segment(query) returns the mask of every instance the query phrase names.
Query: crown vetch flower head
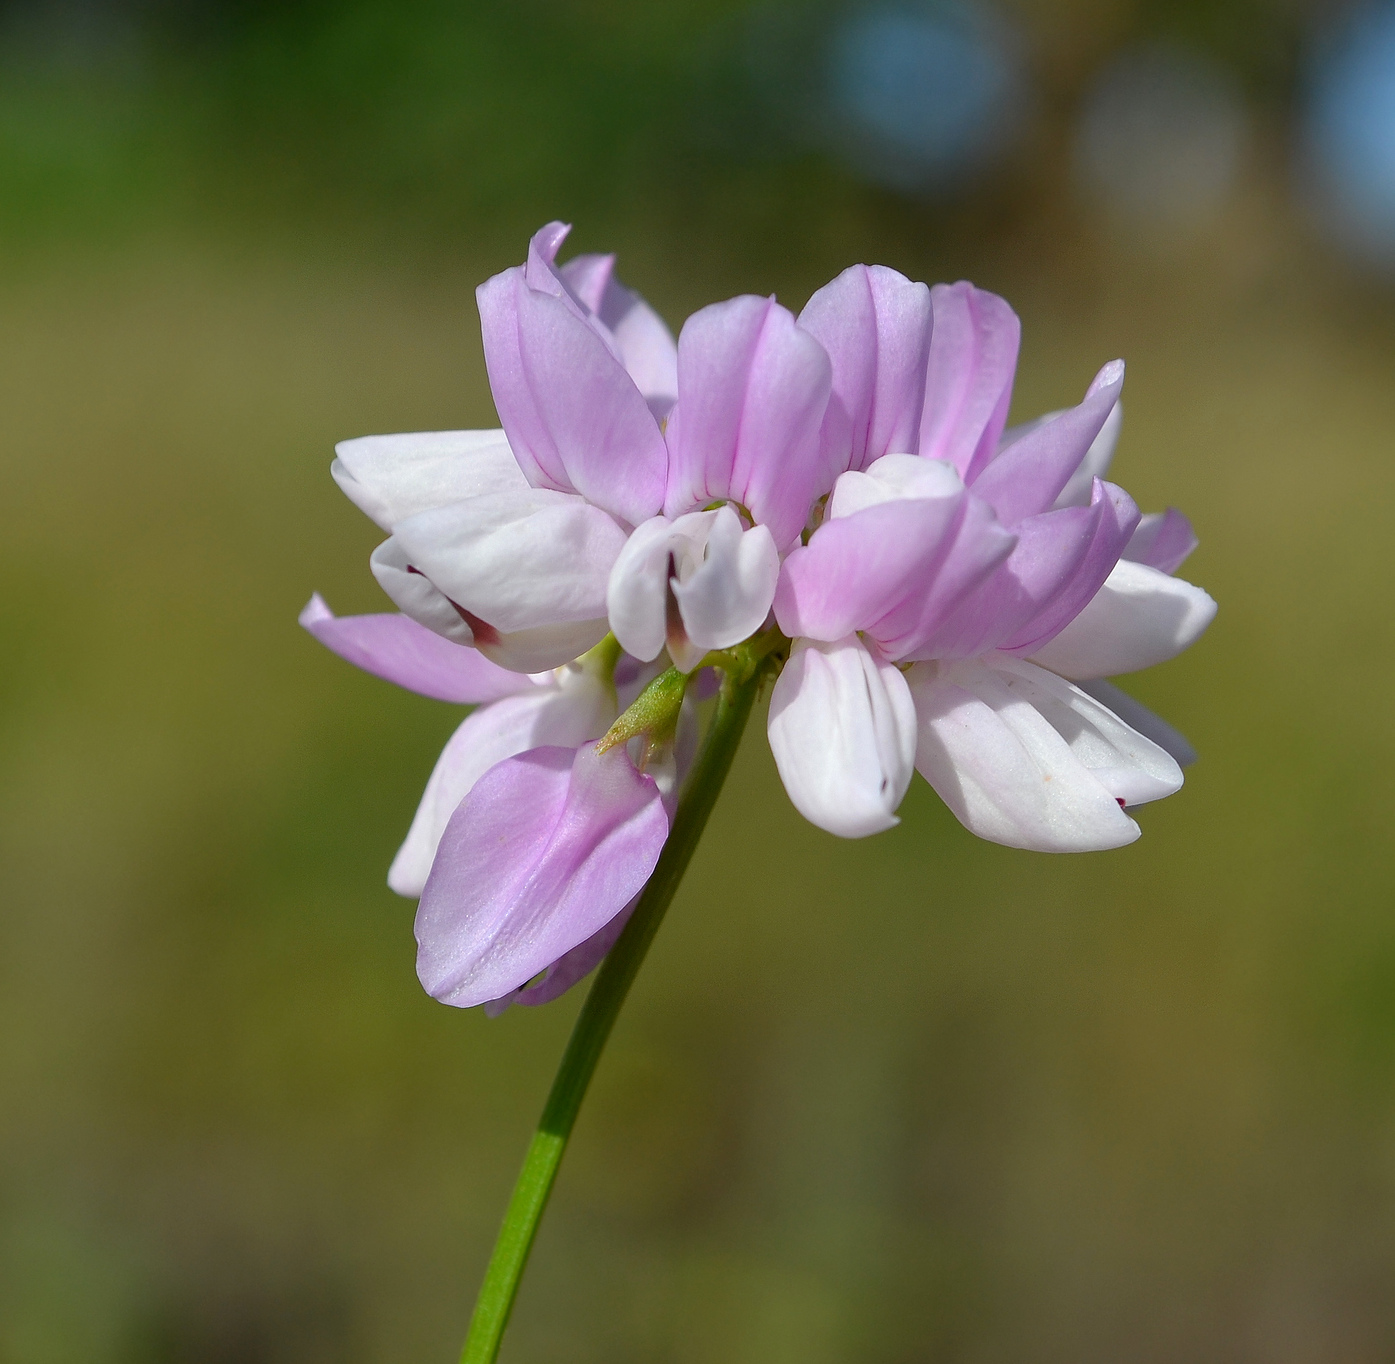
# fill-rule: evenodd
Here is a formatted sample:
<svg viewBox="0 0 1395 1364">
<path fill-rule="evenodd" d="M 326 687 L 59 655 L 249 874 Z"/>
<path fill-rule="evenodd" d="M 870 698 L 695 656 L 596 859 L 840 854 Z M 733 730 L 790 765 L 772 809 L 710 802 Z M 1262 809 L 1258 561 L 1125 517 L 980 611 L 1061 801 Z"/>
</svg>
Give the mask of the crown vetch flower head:
<svg viewBox="0 0 1395 1364">
<path fill-rule="evenodd" d="M 419 975 L 436 997 L 460 1005 L 544 1002 L 585 976 L 613 946 L 662 852 L 696 743 L 696 704 L 712 668 L 744 687 L 773 678 L 767 734 L 784 784 L 800 813 L 831 833 L 857 838 L 889 828 L 916 769 L 970 831 L 1003 844 L 1052 852 L 1118 847 L 1140 833 L 1127 810 L 1177 790 L 1192 752 L 1181 737 L 1106 679 L 1171 658 L 1199 637 L 1216 611 L 1208 594 L 1173 575 L 1197 542 L 1181 512 L 1142 516 L 1126 492 L 1105 480 L 1120 426 L 1123 362 L 1105 364 L 1076 406 L 1006 430 L 1021 328 L 1005 301 L 964 282 L 930 288 L 883 266 L 854 265 L 814 294 L 797 317 L 771 298 L 744 296 L 698 310 L 674 339 L 655 311 L 615 278 L 613 256 L 556 258 L 568 228 L 553 222 L 533 236 L 526 259 L 477 290 L 487 368 L 502 430 L 371 437 L 341 443 L 332 472 L 343 490 L 390 535 L 372 556 L 373 573 L 403 614 L 337 619 L 314 597 L 301 622 L 328 646 L 370 672 L 446 702 L 475 705 L 443 751 L 389 879 L 399 893 L 418 896 Z"/>
</svg>

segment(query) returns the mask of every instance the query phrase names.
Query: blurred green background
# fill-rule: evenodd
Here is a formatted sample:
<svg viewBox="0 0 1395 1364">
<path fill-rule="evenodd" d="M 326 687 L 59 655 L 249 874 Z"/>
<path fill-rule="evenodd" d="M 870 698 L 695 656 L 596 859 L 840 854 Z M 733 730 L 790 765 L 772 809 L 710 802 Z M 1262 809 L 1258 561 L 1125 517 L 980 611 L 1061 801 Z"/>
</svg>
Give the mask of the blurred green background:
<svg viewBox="0 0 1395 1364">
<path fill-rule="evenodd" d="M 412 907 L 383 878 L 455 712 L 353 671 L 294 626 L 312 589 L 342 612 L 386 609 L 365 562 L 378 536 L 327 477 L 333 441 L 370 432 L 494 425 L 472 292 L 553 216 L 577 223 L 569 250 L 618 250 L 621 273 L 671 320 L 734 292 L 775 292 L 792 308 L 852 260 L 880 261 L 928 281 L 968 277 L 1009 297 L 1025 324 L 1014 420 L 1075 401 L 1100 363 L 1123 354 L 1131 366 L 1117 476 L 1145 508 L 1184 507 L 1203 541 L 1185 572 L 1221 602 L 1216 626 L 1190 654 L 1125 684 L 1186 732 L 1203 755 L 1179 796 L 1142 811 L 1143 840 L 1113 853 L 1054 859 L 975 842 L 918 778 L 892 834 L 846 844 L 808 827 L 786 802 L 758 724 L 603 1062 L 518 1305 L 505 1359 L 703 1364 L 1188 1361 L 1357 1364 L 1395 1359 L 1395 916 L 1391 888 L 1395 291 L 1377 266 L 1320 225 L 1300 165 L 1307 62 L 1331 13 L 1282 1 L 1027 0 L 969 16 L 1008 76 L 1000 139 L 985 150 L 852 143 L 818 82 L 853 7 L 535 0 L 495 5 L 372 0 L 43 5 L 11 3 L 0 12 L 0 421 L 5 529 L 0 555 L 0 1360 L 5 1364 L 363 1364 L 454 1359 L 507 1191 L 581 996 L 489 1021 L 426 999 L 413 977 Z M 1184 76 L 1179 116 L 1111 112 L 1104 77 L 1162 53 Z M 1150 161 L 1112 131 L 1160 135 L 1211 109 L 1198 142 Z"/>
</svg>

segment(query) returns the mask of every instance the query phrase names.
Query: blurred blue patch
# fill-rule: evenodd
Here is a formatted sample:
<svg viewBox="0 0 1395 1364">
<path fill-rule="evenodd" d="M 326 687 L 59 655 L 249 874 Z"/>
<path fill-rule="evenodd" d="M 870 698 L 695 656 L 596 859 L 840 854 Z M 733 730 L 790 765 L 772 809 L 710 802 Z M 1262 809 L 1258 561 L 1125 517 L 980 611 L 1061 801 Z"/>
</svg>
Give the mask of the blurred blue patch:
<svg viewBox="0 0 1395 1364">
<path fill-rule="evenodd" d="M 996 15 L 981 6 L 943 4 L 939 5 L 869 5 L 846 12 L 830 29 L 828 52 L 828 106 L 824 114 L 826 132 L 836 149 L 865 177 L 903 192 L 922 192 L 952 188 L 993 162 L 1010 144 L 1021 126 L 1026 100 L 1026 80 L 1014 35 Z"/>
<path fill-rule="evenodd" d="M 1365 259 L 1395 268 L 1395 5 L 1364 9 L 1318 47 L 1312 62 L 1302 137 L 1305 183 L 1327 228 L 1348 250 Z"/>
<path fill-rule="evenodd" d="M 1239 84 L 1232 72 L 1218 62 L 1179 46 L 1152 44 L 1124 50 L 1111 59 L 1090 83 L 1077 120 L 1073 149 L 1076 180 L 1087 197 L 1127 228 L 1142 235 L 1172 234 L 1202 227 L 1221 210 L 1233 190 L 1248 135 L 1248 117 Z"/>
</svg>

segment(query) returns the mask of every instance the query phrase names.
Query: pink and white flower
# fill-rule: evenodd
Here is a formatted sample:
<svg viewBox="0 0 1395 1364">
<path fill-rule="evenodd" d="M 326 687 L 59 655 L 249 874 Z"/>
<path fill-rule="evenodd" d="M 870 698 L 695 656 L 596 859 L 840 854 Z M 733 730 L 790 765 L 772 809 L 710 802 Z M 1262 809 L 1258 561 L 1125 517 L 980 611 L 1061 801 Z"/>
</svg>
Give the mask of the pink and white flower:
<svg viewBox="0 0 1395 1364">
<path fill-rule="evenodd" d="M 1007 432 L 1020 325 L 1005 301 L 965 283 L 928 288 L 884 267 L 854 266 L 815 294 L 797 318 L 773 299 L 744 296 L 697 311 L 674 340 L 655 312 L 614 278 L 611 256 L 555 261 L 568 228 L 554 222 L 533 237 L 526 260 L 478 289 L 486 362 L 502 429 L 361 438 L 340 444 L 332 472 L 346 493 L 390 535 L 372 556 L 373 573 L 404 614 L 335 619 L 316 597 L 301 622 L 331 648 L 378 675 L 444 700 L 477 705 L 444 749 L 389 879 L 399 893 L 418 896 L 419 973 L 430 992 L 454 1004 L 542 1003 L 584 976 L 613 945 L 666 840 L 693 715 L 683 710 L 684 741 L 598 744 L 644 678 L 674 664 L 678 680 L 754 637 L 782 666 L 771 699 L 767 734 L 794 805 L 819 827 L 853 838 L 888 828 L 917 769 L 970 831 L 1000 843 L 1050 852 L 1115 847 L 1139 836 L 1128 809 L 1178 789 L 1187 743 L 1106 679 L 1174 657 L 1210 624 L 1215 602 L 1174 574 L 1196 542 L 1180 512 L 1142 517 L 1125 491 L 1105 480 L 1119 428 L 1123 362 L 1104 365 L 1078 405 Z M 633 683 L 616 693 L 615 663 L 623 648 Z"/>
</svg>

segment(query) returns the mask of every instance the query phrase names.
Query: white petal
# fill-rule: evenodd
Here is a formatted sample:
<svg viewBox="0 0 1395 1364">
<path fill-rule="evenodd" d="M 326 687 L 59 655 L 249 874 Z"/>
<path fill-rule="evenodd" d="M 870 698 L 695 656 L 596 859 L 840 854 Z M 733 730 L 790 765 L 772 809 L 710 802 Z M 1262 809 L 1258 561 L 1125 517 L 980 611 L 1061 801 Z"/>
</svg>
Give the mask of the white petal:
<svg viewBox="0 0 1395 1364">
<path fill-rule="evenodd" d="M 640 524 L 630 535 L 615 562 L 608 581 L 606 601 L 611 630 L 627 653 L 644 661 L 655 659 L 665 646 L 669 565 L 676 538 L 675 523 L 664 516 L 657 516 Z M 679 520 L 689 522 L 699 517 L 711 521 L 712 513 L 699 513 Z"/>
<path fill-rule="evenodd" d="M 614 518 L 575 495 L 532 488 L 517 492 L 488 494 L 418 514 L 398 523 L 394 533 L 412 563 L 449 598 L 502 633 L 605 617 L 606 581 L 627 537 Z"/>
<path fill-rule="evenodd" d="M 473 646 L 497 665 L 523 674 L 547 671 L 576 659 L 602 639 L 608 628 L 604 618 L 545 625 L 508 633 L 500 632 L 476 618 L 474 631 L 455 604 L 419 571 L 411 571 L 405 550 L 394 536 L 377 548 L 369 562 L 375 577 L 385 592 L 404 613 L 454 642 Z"/>
<path fill-rule="evenodd" d="M 771 610 L 780 568 L 779 554 L 770 531 L 762 524 L 743 531 L 738 516 L 731 507 L 717 509 L 706 539 L 705 552 L 690 574 L 681 571 L 672 586 L 686 633 L 692 644 L 703 651 L 727 648 L 744 640 L 760 628 Z"/>
<path fill-rule="evenodd" d="M 403 613 L 439 634 L 460 644 L 473 645 L 474 637 L 471 628 L 448 598 L 420 573 L 411 572 L 406 552 L 393 536 L 376 548 L 370 559 L 370 567 L 380 586 Z"/>
<path fill-rule="evenodd" d="M 1077 687 L 1028 662 L 992 655 L 987 659 L 917 664 L 909 678 L 920 727 L 916 766 L 964 825 L 979 836 L 1014 847 L 1051 852 L 1096 850 L 1121 846 L 1139 837 L 1139 828 L 1119 807 L 1162 797 L 1181 787 L 1182 774 L 1172 757 Z"/>
<path fill-rule="evenodd" d="M 600 618 L 591 621 L 567 622 L 508 633 L 476 631 L 475 647 L 491 661 L 511 671 L 532 674 L 559 667 L 581 656 L 604 638 L 608 629 L 606 619 Z"/>
<path fill-rule="evenodd" d="M 1180 767 L 1186 768 L 1197 761 L 1198 753 L 1184 735 L 1133 697 L 1108 681 L 1097 679 L 1078 683 L 1080 689 L 1098 701 L 1134 730 L 1151 740 L 1171 755 Z"/>
<path fill-rule="evenodd" d="M 734 509 L 724 506 L 712 511 L 685 514 L 671 521 L 659 516 L 637 526 L 617 558 L 608 583 L 607 602 L 611 629 L 627 652 L 640 659 L 654 659 L 667 644 L 676 665 L 691 669 L 708 650 L 730 647 L 759 629 L 769 613 L 779 572 L 779 555 L 769 531 L 762 524 L 744 532 Z M 670 617 L 670 595 L 679 615 L 677 623 Z"/>
<path fill-rule="evenodd" d="M 546 744 L 573 748 L 604 733 L 616 716 L 615 705 L 607 687 L 598 678 L 579 669 L 561 669 L 557 682 L 538 688 L 537 694 L 512 697 L 477 709 L 462 724 L 447 743 L 431 775 L 408 834 L 389 870 L 388 884 L 398 895 L 420 896 L 448 820 L 477 780 L 499 761 Z"/>
<path fill-rule="evenodd" d="M 786 789 L 796 808 L 816 826 L 843 837 L 862 837 L 890 828 L 898 822 L 894 813 L 906 792 L 915 764 L 916 714 L 905 677 L 895 666 L 877 661 L 854 635 L 833 644 L 798 640 L 772 694 L 768 724 L 769 743 Z"/>
<path fill-rule="evenodd" d="M 391 531 L 397 522 L 422 511 L 487 493 L 522 490 L 528 486 L 502 430 L 410 433 L 363 437 L 338 443 L 331 473 L 347 496 L 384 529 Z"/>
<path fill-rule="evenodd" d="M 844 517 L 884 501 L 954 497 L 963 491 L 963 484 L 957 470 L 949 463 L 908 454 L 888 454 L 874 461 L 864 472 L 850 471 L 839 476 L 828 504 L 828 518 Z"/>
<path fill-rule="evenodd" d="M 1171 659 L 1195 642 L 1215 616 L 1217 604 L 1204 590 L 1146 565 L 1121 559 L 1095 597 L 1061 633 L 1032 655 L 1033 661 L 1072 679 L 1092 679 L 1132 672 Z"/>
</svg>

